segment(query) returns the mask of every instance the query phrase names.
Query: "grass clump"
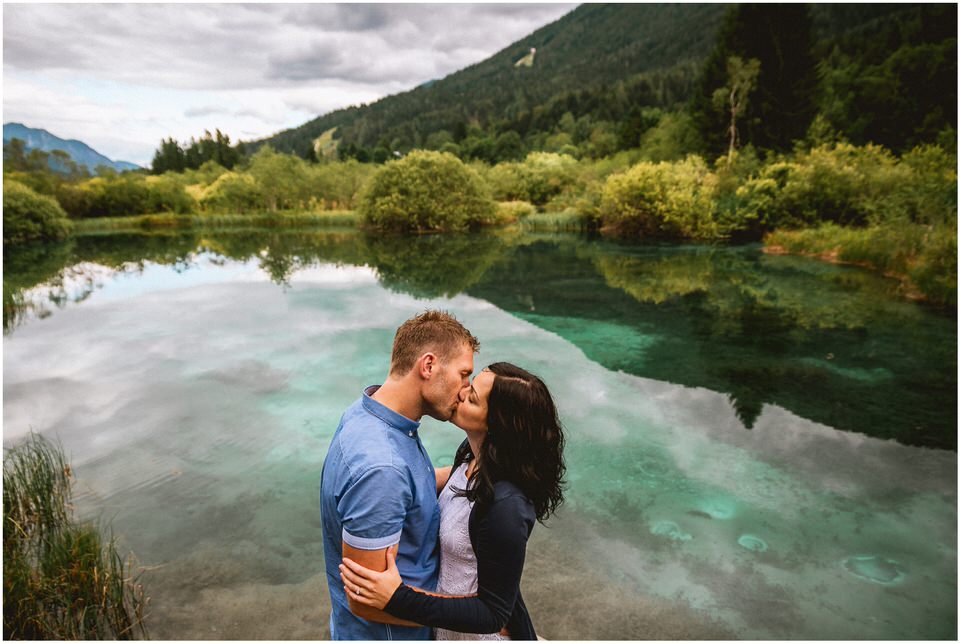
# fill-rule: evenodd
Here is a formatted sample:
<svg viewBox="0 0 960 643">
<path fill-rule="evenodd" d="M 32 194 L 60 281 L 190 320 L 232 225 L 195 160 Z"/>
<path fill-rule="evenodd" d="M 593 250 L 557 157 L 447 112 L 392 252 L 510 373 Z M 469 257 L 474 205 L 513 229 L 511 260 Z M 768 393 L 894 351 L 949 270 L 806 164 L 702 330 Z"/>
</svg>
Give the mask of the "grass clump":
<svg viewBox="0 0 960 643">
<path fill-rule="evenodd" d="M 580 213 L 572 209 L 568 209 L 560 212 L 545 212 L 532 214 L 523 218 L 519 222 L 522 230 L 530 232 L 579 232 L 590 227 L 590 221 Z"/>
<path fill-rule="evenodd" d="M 123 639 L 146 638 L 143 609 L 145 604 L 142 587 L 129 577 L 129 562 L 125 565 L 116 550 L 113 540 L 104 541 L 95 525 L 74 523 L 71 513 L 71 472 L 60 447 L 32 433 L 24 442 L 3 454 L 3 634 L 5 639 Z"/>
</svg>

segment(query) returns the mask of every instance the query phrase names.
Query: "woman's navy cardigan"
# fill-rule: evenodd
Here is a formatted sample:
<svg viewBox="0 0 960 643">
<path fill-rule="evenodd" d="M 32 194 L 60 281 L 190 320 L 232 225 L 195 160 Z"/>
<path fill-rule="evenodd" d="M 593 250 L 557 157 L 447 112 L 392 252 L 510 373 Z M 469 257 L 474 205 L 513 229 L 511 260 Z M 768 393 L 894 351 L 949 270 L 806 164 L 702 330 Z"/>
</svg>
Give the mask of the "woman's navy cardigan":
<svg viewBox="0 0 960 643">
<path fill-rule="evenodd" d="M 482 506 L 479 501 L 475 503 L 469 517 L 469 532 L 477 563 L 478 589 L 476 595 L 449 597 L 427 594 L 403 584 L 397 589 L 385 607 L 386 612 L 396 617 L 434 627 L 469 633 L 497 633 L 505 626 L 513 640 L 536 640 L 537 636 L 521 596 L 519 588 L 528 538 L 536 521 L 534 506 L 517 486 L 507 481 L 497 481 L 494 486 L 494 500 Z M 473 458 L 468 444 L 465 440 L 458 449 L 452 470 Z"/>
</svg>

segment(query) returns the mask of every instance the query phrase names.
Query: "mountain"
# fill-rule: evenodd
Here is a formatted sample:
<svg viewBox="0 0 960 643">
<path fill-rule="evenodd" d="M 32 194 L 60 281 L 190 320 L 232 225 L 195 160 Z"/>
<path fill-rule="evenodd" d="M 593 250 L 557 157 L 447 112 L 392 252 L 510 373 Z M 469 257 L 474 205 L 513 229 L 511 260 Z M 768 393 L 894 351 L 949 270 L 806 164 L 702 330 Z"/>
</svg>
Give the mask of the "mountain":
<svg viewBox="0 0 960 643">
<path fill-rule="evenodd" d="M 683 110 L 694 96 L 707 59 L 713 49 L 729 6 L 720 4 L 585 4 L 480 62 L 442 78 L 368 104 L 340 109 L 261 140 L 246 143 L 247 154 L 268 143 L 276 150 L 310 158 L 321 152 L 316 140 L 328 140 L 327 153 L 367 160 L 391 158 L 393 152 L 424 146 L 437 150 L 452 142 L 462 157 L 502 161 L 527 149 L 542 149 L 549 136 L 555 149 L 566 135 L 578 146 L 616 137 L 616 150 L 636 146 L 638 135 L 657 122 L 658 112 Z M 896 134 L 905 125 L 923 130 L 918 140 L 931 141 L 944 126 L 956 123 L 956 5 L 864 4 L 809 4 L 813 52 L 820 78 L 817 106 L 830 122 L 856 143 L 875 142 L 899 149 L 913 143 Z"/>
<path fill-rule="evenodd" d="M 726 6 L 711 4 L 585 4 L 483 61 L 411 91 L 386 97 L 372 104 L 341 109 L 247 146 L 250 152 L 266 142 L 278 150 L 307 156 L 313 140 L 332 128 L 338 128 L 336 136 L 345 143 L 371 148 L 379 144 L 395 149 L 422 144 L 427 134 L 445 129 L 457 136 L 455 130 L 469 124 L 485 129 L 498 120 L 518 117 L 551 99 L 563 99 L 573 92 L 588 101 L 596 99 L 595 92 L 620 84 L 644 94 L 645 82 L 658 88 L 674 79 L 679 90 L 667 88 L 664 103 L 685 99 L 698 64 L 709 53 Z M 530 66 L 516 64 L 530 54 L 533 47 L 537 53 Z M 568 110 L 562 107 L 556 117 Z"/>
<path fill-rule="evenodd" d="M 103 155 L 81 141 L 62 139 L 43 129 L 31 128 L 19 123 L 4 123 L 3 128 L 3 140 L 5 144 L 14 138 L 24 141 L 26 150 L 37 149 L 47 152 L 55 150 L 61 150 L 68 153 L 73 160 L 79 165 L 85 165 L 93 173 L 99 165 L 105 165 L 119 171 L 142 169 L 138 165 L 124 161 L 114 161 Z M 52 165 L 56 161 L 51 158 L 51 168 L 58 170 Z"/>
</svg>

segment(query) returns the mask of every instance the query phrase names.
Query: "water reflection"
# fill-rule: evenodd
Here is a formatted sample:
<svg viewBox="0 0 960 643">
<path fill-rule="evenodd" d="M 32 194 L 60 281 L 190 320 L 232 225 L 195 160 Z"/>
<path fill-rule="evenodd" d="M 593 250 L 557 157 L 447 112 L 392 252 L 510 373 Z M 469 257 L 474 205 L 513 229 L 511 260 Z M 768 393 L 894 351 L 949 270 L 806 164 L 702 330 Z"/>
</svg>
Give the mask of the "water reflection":
<svg viewBox="0 0 960 643">
<path fill-rule="evenodd" d="M 956 453 L 883 440 L 909 416 L 947 424 L 955 406 L 955 321 L 884 295 L 885 282 L 812 262 L 780 262 L 751 249 L 645 248 L 533 235 L 396 239 L 344 234 L 222 234 L 172 238 L 76 239 L 30 283 L 29 278 L 4 274 L 25 302 L 51 283 L 61 283 L 68 297 L 42 300 L 55 314 L 41 320 L 27 310 L 4 340 L 4 439 L 14 441 L 29 428 L 61 438 L 73 458 L 80 487 L 78 506 L 86 515 L 111 517 L 116 532 L 147 566 L 157 638 L 323 638 L 327 624 L 315 491 L 322 459 L 340 414 L 362 385 L 382 379 L 395 325 L 426 305 L 450 308 L 484 341 L 480 364 L 509 358 L 542 375 L 556 395 L 569 436 L 569 497 L 555 523 L 535 528 L 523 588 L 539 630 L 547 638 L 953 638 L 956 634 Z M 437 464 L 447 464 L 461 436 L 448 425 L 426 421 L 420 433 Z M 948 405 L 921 391 L 926 371 L 953 383 Z M 868 310 L 832 313 L 824 302 L 855 298 Z M 598 597 L 586 611 L 568 608 L 583 595 Z M 806 287 L 813 312 L 801 310 Z"/>
<path fill-rule="evenodd" d="M 744 429 L 752 429 L 766 404 L 776 404 L 827 425 L 911 444 L 956 449 L 956 406 L 940 402 L 956 398 L 956 321 L 949 316 L 896 297 L 896 283 L 863 270 L 834 266 L 800 258 L 767 256 L 752 248 L 628 246 L 561 236 L 507 233 L 480 235 L 408 237 L 341 232 L 251 232 L 91 236 L 15 252 L 5 249 L 4 294 L 4 329 L 7 334 L 19 324 L 90 296 L 112 273 L 140 273 L 147 264 L 171 265 L 177 272 L 188 271 L 201 260 L 248 262 L 262 270 L 273 282 L 286 287 L 294 273 L 325 264 L 373 267 L 382 286 L 421 298 L 451 297 L 464 291 L 573 342 L 591 359 L 611 369 L 689 386 L 700 386 L 726 394 Z"/>
</svg>

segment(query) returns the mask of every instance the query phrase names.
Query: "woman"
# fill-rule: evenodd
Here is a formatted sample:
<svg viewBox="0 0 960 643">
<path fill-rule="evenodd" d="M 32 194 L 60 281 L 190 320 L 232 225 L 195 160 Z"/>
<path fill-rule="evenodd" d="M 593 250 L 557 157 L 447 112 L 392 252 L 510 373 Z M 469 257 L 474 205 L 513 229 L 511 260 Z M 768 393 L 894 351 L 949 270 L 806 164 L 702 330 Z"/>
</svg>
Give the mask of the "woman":
<svg viewBox="0 0 960 643">
<path fill-rule="evenodd" d="M 535 521 L 545 521 L 563 501 L 562 490 L 564 436 L 551 395 L 539 377 L 509 363 L 494 363 L 477 375 L 451 419 L 467 436 L 457 452 L 448 481 L 439 495 L 441 559 L 437 594 L 403 584 L 396 567 L 392 548 L 389 552 L 386 571 L 374 572 L 345 557 L 339 569 L 346 588 L 358 602 L 383 610 L 397 618 L 434 627 L 436 639 L 538 639 L 519 591 L 527 541 Z M 467 636 L 458 633 L 484 634 Z"/>
</svg>

